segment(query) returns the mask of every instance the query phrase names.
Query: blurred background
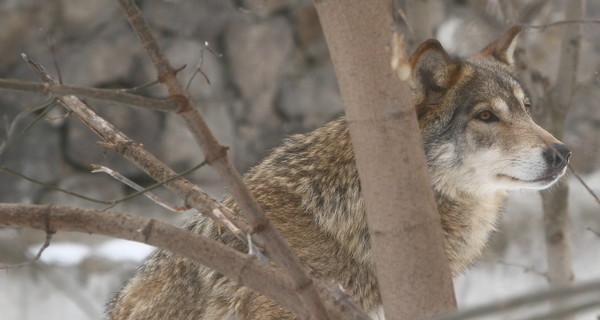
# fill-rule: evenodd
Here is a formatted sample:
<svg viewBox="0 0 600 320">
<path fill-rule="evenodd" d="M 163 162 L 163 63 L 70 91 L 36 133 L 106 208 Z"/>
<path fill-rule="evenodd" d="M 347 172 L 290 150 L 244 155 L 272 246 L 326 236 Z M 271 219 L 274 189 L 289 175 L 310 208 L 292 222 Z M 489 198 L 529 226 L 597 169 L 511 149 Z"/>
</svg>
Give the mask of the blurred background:
<svg viewBox="0 0 600 320">
<path fill-rule="evenodd" d="M 192 79 L 189 90 L 217 139 L 229 149 L 236 166 L 242 173 L 261 159 L 287 135 L 309 131 L 340 115 L 343 111 L 334 73 L 315 9 L 309 0 L 147 0 L 138 2 L 173 67 L 185 67 L 178 75 L 186 83 L 198 65 L 202 71 Z M 19 57 L 24 52 L 61 76 L 65 84 L 106 88 L 129 88 L 156 80 L 154 69 L 115 0 L 0 0 L 0 78 L 39 81 Z M 100 319 L 104 305 L 152 248 L 144 245 L 93 235 L 58 232 L 39 263 L 0 272 L 0 319 Z M 559 51 L 565 27 L 529 28 L 565 19 L 564 0 L 519 0 L 407 1 L 396 1 L 398 26 L 407 36 L 409 51 L 428 37 L 437 37 L 449 52 L 462 56 L 476 53 L 516 22 L 525 25 L 517 53 L 520 69 L 543 84 L 553 84 L 558 77 Z M 0 164 L 47 183 L 99 199 L 117 199 L 132 191 L 108 176 L 90 173 L 89 163 L 103 164 L 146 186 L 153 181 L 112 151 L 98 146 L 96 136 L 59 106 L 0 158 Z M 515 192 L 482 260 L 455 281 L 459 305 L 464 308 L 548 287 L 541 203 L 537 191 Z M 572 166 L 598 195 L 600 189 L 600 23 L 584 24 L 576 88 L 567 120 L 564 140 L 573 152 Z M 98 101 L 90 101 L 98 112 L 178 172 L 202 162 L 203 156 L 178 116 Z M 569 207 L 572 219 L 572 250 L 576 282 L 600 278 L 600 205 L 571 173 Z M 0 201 L 92 207 L 100 206 L 48 189 L 0 171 Z M 0 264 L 17 264 L 31 259 L 43 242 L 46 234 L 28 229 L 0 228 Z M 43 103 L 43 95 L 0 90 L 0 142 L 6 139 L 5 132 L 22 110 Z M 142 196 L 117 205 L 114 209 L 179 224 L 193 213 L 170 213 Z M 193 173 L 189 178 L 218 200 L 227 193 L 215 172 L 207 167 Z M 600 19 L 600 1 L 588 0 L 585 19 Z M 140 93 L 158 97 L 167 94 L 160 86 L 151 86 Z M 579 315 L 576 319 L 599 319 L 599 309 Z M 489 319 L 517 319 L 529 311 L 501 316 Z M 23 129 L 37 114 L 24 117 L 16 126 Z M 161 197 L 179 204 L 167 191 L 157 191 Z M 533 101 L 536 110 L 543 113 L 544 103 Z"/>
</svg>

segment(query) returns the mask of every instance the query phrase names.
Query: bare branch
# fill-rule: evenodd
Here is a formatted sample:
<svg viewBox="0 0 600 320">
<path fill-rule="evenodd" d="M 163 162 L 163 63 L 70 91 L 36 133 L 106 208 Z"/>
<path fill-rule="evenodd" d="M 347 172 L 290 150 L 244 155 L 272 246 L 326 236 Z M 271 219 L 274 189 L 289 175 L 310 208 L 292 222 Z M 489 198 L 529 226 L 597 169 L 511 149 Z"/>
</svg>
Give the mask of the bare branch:
<svg viewBox="0 0 600 320">
<path fill-rule="evenodd" d="M 259 292 L 268 296 L 300 315 L 306 315 L 285 276 L 252 256 L 241 253 L 219 242 L 205 238 L 192 232 L 163 223 L 157 220 L 100 209 L 86 209 L 62 206 L 10 204 L 2 203 L 0 207 L 0 225 L 11 227 L 29 227 L 42 230 L 63 231 L 70 231 L 99 234 L 144 243 L 161 248 L 203 264 L 236 281 L 242 285 L 246 285 Z"/>
<path fill-rule="evenodd" d="M 181 100 L 181 104 L 177 112 L 182 116 L 195 139 L 200 146 L 209 164 L 218 171 L 225 181 L 232 195 L 248 221 L 253 227 L 253 235 L 255 239 L 262 239 L 268 256 L 287 270 L 295 288 L 308 311 L 313 319 L 328 319 L 327 313 L 308 273 L 279 232 L 273 227 L 249 190 L 244 184 L 239 173 L 232 164 L 227 155 L 227 148 L 219 144 L 201 116 L 190 97 L 176 77 L 173 69 L 168 61 L 161 52 L 157 43 L 139 8 L 130 0 L 118 0 L 126 13 L 128 20 L 145 48 L 157 71 L 159 80 L 167 86 L 170 96 Z"/>
<path fill-rule="evenodd" d="M 109 175 L 115 179 L 141 193 L 142 193 L 148 198 L 153 201 L 157 204 L 170 211 L 175 212 L 180 212 L 189 210 L 190 208 L 183 206 L 178 207 L 160 199 L 158 196 L 151 192 L 147 189 L 141 186 L 122 175 L 120 173 L 105 166 L 93 164 L 91 164 L 92 168 L 92 173 L 97 173 L 101 172 Z"/>
<path fill-rule="evenodd" d="M 75 96 L 66 96 L 58 99 L 64 106 L 79 117 L 83 123 L 104 140 L 106 146 L 110 146 L 157 181 L 164 181 L 178 175 L 141 146 L 130 139 L 111 124 L 94 112 L 89 106 Z M 218 209 L 235 225 L 246 234 L 252 229 L 229 209 L 216 201 L 186 179 L 180 177 L 174 180 L 164 183 L 165 187 L 173 192 L 183 199 L 187 205 L 215 219 L 212 215 L 213 210 Z M 25 56 L 25 60 L 32 69 L 41 76 L 43 81 L 56 82 L 47 72 L 44 68 Z"/>
<path fill-rule="evenodd" d="M 599 197 L 587 184 L 579 175 L 573 168 L 570 164 L 568 167 L 571 172 L 582 185 L 591 196 L 595 199 L 598 204 L 600 204 L 600 199 Z"/>
<path fill-rule="evenodd" d="M 0 88 L 40 93 L 45 94 L 51 93 L 58 96 L 75 95 L 96 99 L 113 101 L 160 111 L 171 111 L 176 110 L 179 106 L 178 101 L 173 99 L 156 99 L 128 93 L 122 90 L 82 87 L 66 85 L 55 83 L 41 83 L 17 80 L 0 79 Z"/>
<path fill-rule="evenodd" d="M 298 315 L 304 318 L 308 316 L 286 275 L 259 260 L 255 256 L 242 253 L 221 243 L 201 236 L 192 232 L 153 219 L 98 209 L 85 209 L 65 206 L 43 205 L 31 205 L 0 203 L 0 226 L 17 227 L 28 227 L 41 230 L 66 231 L 100 234 L 112 237 L 149 244 L 200 263 L 216 271 L 237 282 L 271 298 Z M 333 290 L 330 284 L 316 282 L 317 289 L 325 297 L 324 301 L 338 319 L 369 319 L 350 300 L 348 296 L 339 290 Z"/>
<path fill-rule="evenodd" d="M 208 49 L 211 53 L 215 53 L 210 49 L 208 42 L 206 41 L 205 41 L 200 54 L 200 59 L 188 81 L 185 86 L 185 90 L 188 91 L 191 84 L 196 75 L 196 74 L 200 73 L 204 78 L 206 82 L 210 85 L 211 83 L 209 78 L 204 72 L 202 69 L 204 61 L 204 57 L 205 51 Z"/>
</svg>

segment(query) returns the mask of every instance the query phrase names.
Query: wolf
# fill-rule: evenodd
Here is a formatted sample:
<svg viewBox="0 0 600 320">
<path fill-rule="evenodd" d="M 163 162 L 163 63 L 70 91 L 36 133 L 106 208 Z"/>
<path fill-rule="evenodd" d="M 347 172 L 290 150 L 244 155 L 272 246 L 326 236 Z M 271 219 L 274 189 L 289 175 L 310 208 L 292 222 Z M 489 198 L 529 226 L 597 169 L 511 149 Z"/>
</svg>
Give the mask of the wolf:
<svg viewBox="0 0 600 320">
<path fill-rule="evenodd" d="M 452 273 L 456 275 L 473 263 L 480 254 L 501 213 L 509 190 L 546 188 L 554 183 L 565 173 L 571 154 L 568 148 L 532 120 L 530 112 L 531 100 L 517 77 L 513 54 L 521 27 L 515 26 L 474 56 L 460 58 L 449 55 L 437 40 L 428 40 L 419 46 L 409 60 L 412 71 L 413 100 L 422 136 L 429 172 L 445 240 L 445 247 Z M 376 277 L 360 184 L 351 142 L 345 119 L 341 117 L 307 134 L 293 135 L 244 176 L 244 180 L 272 222 L 281 232 L 300 259 L 318 275 L 336 282 L 367 313 L 381 320 L 381 300 Z M 294 315 L 267 298 L 224 277 L 220 274 L 196 263 L 162 250 L 156 250 L 110 302 L 107 311 L 107 319 L 298 319 Z M 242 251 L 248 250 L 245 245 L 229 233 L 219 233 L 213 221 L 198 214 L 184 224 L 186 228 L 204 236 L 219 240 Z M 228 198 L 223 202 L 237 213 L 238 208 L 232 199 Z"/>
</svg>

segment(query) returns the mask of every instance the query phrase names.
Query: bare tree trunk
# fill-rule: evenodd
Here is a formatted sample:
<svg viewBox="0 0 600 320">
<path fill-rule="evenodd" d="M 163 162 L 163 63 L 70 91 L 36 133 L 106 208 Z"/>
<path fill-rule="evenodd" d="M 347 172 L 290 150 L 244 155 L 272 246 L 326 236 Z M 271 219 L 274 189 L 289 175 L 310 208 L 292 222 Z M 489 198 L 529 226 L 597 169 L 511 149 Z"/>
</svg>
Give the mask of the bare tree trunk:
<svg viewBox="0 0 600 320">
<path fill-rule="evenodd" d="M 393 26 L 391 1 L 331 0 L 316 0 L 315 3 L 331 54 L 346 110 L 348 124 L 354 149 L 366 207 L 370 235 L 386 319 L 415 319 L 434 315 L 456 308 L 451 275 L 444 249 L 440 221 L 436 208 L 427 169 L 421 137 L 408 83 L 400 80 L 391 67 Z M 406 55 L 401 48 L 405 64 Z"/>
<path fill-rule="evenodd" d="M 547 274 L 552 287 L 563 286 L 572 282 L 574 277 L 573 270 L 570 238 L 571 234 L 568 210 L 568 196 L 569 188 L 567 180 L 562 180 L 554 187 L 541 192 L 543 202 L 545 238 L 548 270 Z M 564 135 L 564 127 L 566 116 L 570 108 L 574 90 L 576 86 L 580 47 L 582 32 L 580 24 L 570 24 L 565 27 L 565 33 L 561 43 L 560 61 L 557 82 L 549 94 L 548 102 L 538 118 L 545 128 L 551 132 L 557 139 L 562 139 Z M 566 17 L 567 20 L 579 20 L 584 18 L 585 8 L 585 0 L 577 0 L 573 1 L 564 1 Z M 559 309 L 564 303 L 560 301 L 552 304 L 553 309 Z"/>
</svg>

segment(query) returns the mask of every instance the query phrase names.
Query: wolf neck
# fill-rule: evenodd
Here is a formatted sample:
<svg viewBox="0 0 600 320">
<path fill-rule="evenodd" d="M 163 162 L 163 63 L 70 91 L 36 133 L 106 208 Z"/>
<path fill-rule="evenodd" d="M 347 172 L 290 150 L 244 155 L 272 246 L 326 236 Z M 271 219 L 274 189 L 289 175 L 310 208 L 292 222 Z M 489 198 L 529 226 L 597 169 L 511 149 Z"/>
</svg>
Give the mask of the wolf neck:
<svg viewBox="0 0 600 320">
<path fill-rule="evenodd" d="M 481 253 L 487 241 L 490 234 L 494 231 L 507 197 L 507 193 L 503 190 L 477 194 L 458 190 L 447 190 L 444 186 L 434 185 L 435 200 L 440 214 L 444 236 L 446 240 L 446 249 L 450 262 L 451 271 L 455 274 L 459 273 L 472 264 Z"/>
</svg>

